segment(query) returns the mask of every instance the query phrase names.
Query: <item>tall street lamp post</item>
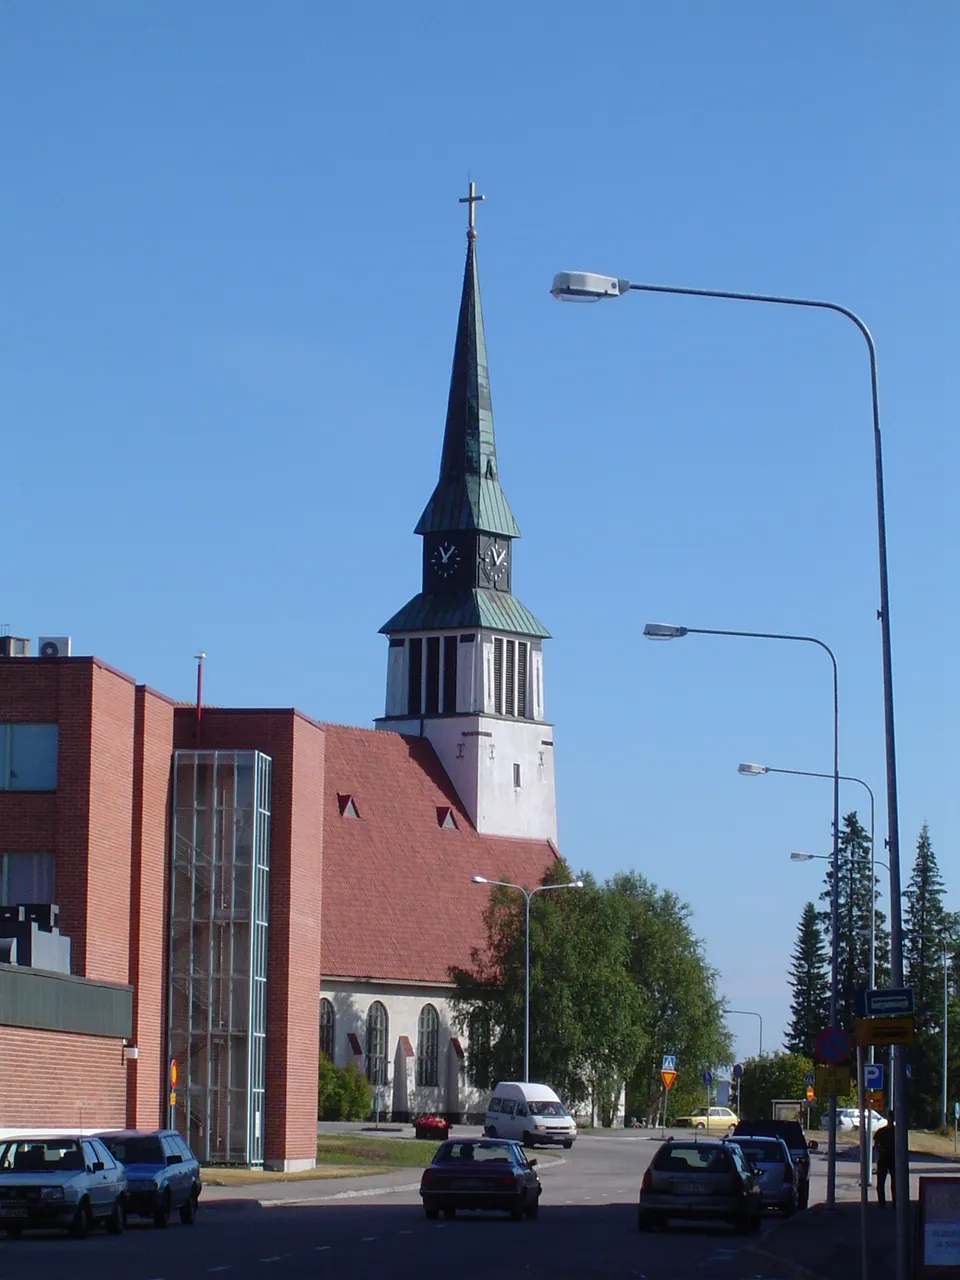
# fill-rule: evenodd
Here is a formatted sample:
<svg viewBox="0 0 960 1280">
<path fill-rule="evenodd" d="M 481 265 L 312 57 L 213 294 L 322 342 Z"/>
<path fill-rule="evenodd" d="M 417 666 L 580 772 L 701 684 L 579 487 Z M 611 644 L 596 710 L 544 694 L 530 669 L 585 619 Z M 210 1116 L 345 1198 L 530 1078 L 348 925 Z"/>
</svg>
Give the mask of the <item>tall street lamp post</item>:
<svg viewBox="0 0 960 1280">
<path fill-rule="evenodd" d="M 763 1022 L 761 1014 L 755 1011 L 749 1011 L 730 1009 L 725 1012 L 732 1015 L 747 1016 L 756 1016 L 759 1021 L 759 1045 L 758 1056 L 762 1058 L 763 1034 Z"/>
<path fill-rule="evenodd" d="M 541 885 L 529 890 L 520 885 L 491 879 L 475 874 L 472 878 L 472 883 L 485 885 L 498 886 L 517 890 L 523 894 L 525 899 L 525 991 L 524 1014 L 524 1081 L 529 1082 L 530 1032 L 530 906 L 532 898 L 536 893 L 569 888 L 583 888 L 583 880 L 553 885 Z"/>
<path fill-rule="evenodd" d="M 637 283 L 618 278 L 579 272 L 565 272 L 555 275 L 551 291 L 558 300 L 597 301 L 632 291 L 750 302 L 832 311 L 852 321 L 866 342 L 869 358 L 873 427 L 880 597 L 878 613 L 881 629 L 888 845 L 890 861 L 891 980 L 893 987 L 904 986 L 898 803 L 885 512 L 876 348 L 870 330 L 855 312 L 837 303 L 806 298 Z M 895 1046 L 895 1175 L 902 1187 L 908 1186 L 908 1123 L 906 1089 L 906 1060 L 902 1046 Z M 896 1280 L 908 1280 L 910 1269 L 910 1197 L 901 1194 L 896 1206 Z"/>
<path fill-rule="evenodd" d="M 942 1066 L 942 1125 L 944 1134 L 947 1134 L 948 1112 L 948 939 L 942 939 L 943 953 L 943 1043 Z"/>
<path fill-rule="evenodd" d="M 801 642 L 814 644 L 826 653 L 831 661 L 833 682 L 833 780 L 833 875 L 835 884 L 839 873 L 839 722 L 838 677 L 836 658 L 829 646 L 815 637 L 777 633 L 765 633 L 684 627 L 671 624 L 647 623 L 644 628 L 644 636 L 651 639 L 667 640 L 693 634 Z M 831 914 L 831 961 L 830 1024 L 836 1025 L 838 1003 L 839 919 L 837 893 L 833 894 Z M 836 1096 L 831 1096 L 829 1100 L 830 1128 L 828 1138 L 827 1205 L 832 1208 L 835 1204 L 836 1180 Z"/>
</svg>

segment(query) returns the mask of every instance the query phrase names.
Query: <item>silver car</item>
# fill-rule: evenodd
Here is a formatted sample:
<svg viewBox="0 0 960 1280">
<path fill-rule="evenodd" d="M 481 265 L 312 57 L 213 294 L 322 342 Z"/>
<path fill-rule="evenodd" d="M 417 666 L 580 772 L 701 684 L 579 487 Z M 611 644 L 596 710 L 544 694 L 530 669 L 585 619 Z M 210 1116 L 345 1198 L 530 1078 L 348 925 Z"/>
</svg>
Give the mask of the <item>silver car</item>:
<svg viewBox="0 0 960 1280">
<path fill-rule="evenodd" d="M 735 1140 L 747 1161 L 755 1171 L 760 1184 L 763 1207 L 775 1207 L 789 1216 L 798 1210 L 798 1181 L 790 1153 L 783 1139 L 773 1136 L 754 1136 L 738 1134 Z"/>
<path fill-rule="evenodd" d="M 20 1136 L 0 1142 L 0 1225 L 10 1238 L 18 1238 L 25 1229 L 66 1227 L 74 1237 L 83 1238 L 94 1224 L 102 1222 L 111 1234 L 119 1234 L 124 1228 L 127 1187 L 127 1173 L 97 1138 L 78 1136 Z"/>
</svg>

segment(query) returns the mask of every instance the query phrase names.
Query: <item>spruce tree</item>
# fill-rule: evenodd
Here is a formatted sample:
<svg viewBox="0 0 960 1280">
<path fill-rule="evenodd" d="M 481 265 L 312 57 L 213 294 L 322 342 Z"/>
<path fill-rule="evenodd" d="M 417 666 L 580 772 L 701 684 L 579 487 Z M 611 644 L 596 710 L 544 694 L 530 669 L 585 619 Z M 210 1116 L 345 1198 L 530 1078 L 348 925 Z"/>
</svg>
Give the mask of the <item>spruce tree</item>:
<svg viewBox="0 0 960 1280">
<path fill-rule="evenodd" d="M 837 1024 L 852 1034 L 854 1029 L 855 992 L 868 986 L 870 973 L 870 912 L 875 914 L 876 984 L 881 986 L 888 974 L 889 934 L 885 927 L 885 916 L 877 908 L 877 879 L 871 875 L 871 851 L 870 838 L 858 819 L 856 810 L 843 817 L 839 843 L 838 915 L 839 923 Z M 826 874 L 826 887 L 820 898 L 826 905 L 819 918 L 828 944 L 832 942 L 831 906 L 833 873 L 832 864 Z"/>
<path fill-rule="evenodd" d="M 828 1021 L 829 1003 L 829 977 L 827 955 L 816 908 L 811 901 L 804 906 L 798 929 L 798 935 L 789 974 L 792 992 L 791 1019 L 785 1042 L 785 1049 L 790 1053 L 812 1057 L 815 1038 Z"/>
<path fill-rule="evenodd" d="M 943 906 L 944 888 L 926 822 L 920 831 L 912 875 L 903 896 L 905 903 L 903 934 L 905 982 L 914 991 L 916 1038 L 909 1050 L 911 1068 L 910 1113 L 911 1124 L 929 1128 L 939 1123 L 941 1113 L 942 1081 L 943 987 L 944 946 L 951 921 Z"/>
</svg>

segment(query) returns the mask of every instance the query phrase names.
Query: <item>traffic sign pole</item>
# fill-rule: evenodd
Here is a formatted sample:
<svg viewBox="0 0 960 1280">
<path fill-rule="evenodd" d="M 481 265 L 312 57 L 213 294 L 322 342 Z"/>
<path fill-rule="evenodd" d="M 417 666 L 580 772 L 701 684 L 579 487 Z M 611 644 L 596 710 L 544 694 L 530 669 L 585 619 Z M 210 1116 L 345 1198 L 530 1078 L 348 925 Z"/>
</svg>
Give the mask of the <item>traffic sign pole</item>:
<svg viewBox="0 0 960 1280">
<path fill-rule="evenodd" d="M 868 1138 L 865 1122 L 864 1087 L 864 1047 L 858 1043 L 857 1054 L 857 1086 L 860 1128 L 859 1142 L 860 1154 L 861 1250 L 861 1279 L 867 1280 L 868 1272 L 867 1229 L 868 1197 L 869 1178 L 868 1152 L 872 1146 L 872 1131 Z"/>
</svg>

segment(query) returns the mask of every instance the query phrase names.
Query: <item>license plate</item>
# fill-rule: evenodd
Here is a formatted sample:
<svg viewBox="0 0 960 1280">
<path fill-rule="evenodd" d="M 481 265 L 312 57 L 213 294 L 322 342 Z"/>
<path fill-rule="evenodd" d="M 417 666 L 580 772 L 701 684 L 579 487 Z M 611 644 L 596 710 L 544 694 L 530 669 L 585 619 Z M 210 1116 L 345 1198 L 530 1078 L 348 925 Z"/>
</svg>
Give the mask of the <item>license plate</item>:
<svg viewBox="0 0 960 1280">
<path fill-rule="evenodd" d="M 24 1206 L 4 1205 L 2 1211 L 3 1218 L 18 1217 L 27 1217 L 27 1208 Z"/>
<path fill-rule="evenodd" d="M 707 1184 L 696 1182 L 685 1182 L 677 1185 L 677 1192 L 680 1194 L 705 1194 L 709 1191 Z"/>
<path fill-rule="evenodd" d="M 456 1189 L 469 1190 L 483 1189 L 489 1184 L 483 1179 L 471 1179 L 458 1179 L 455 1183 Z"/>
</svg>

